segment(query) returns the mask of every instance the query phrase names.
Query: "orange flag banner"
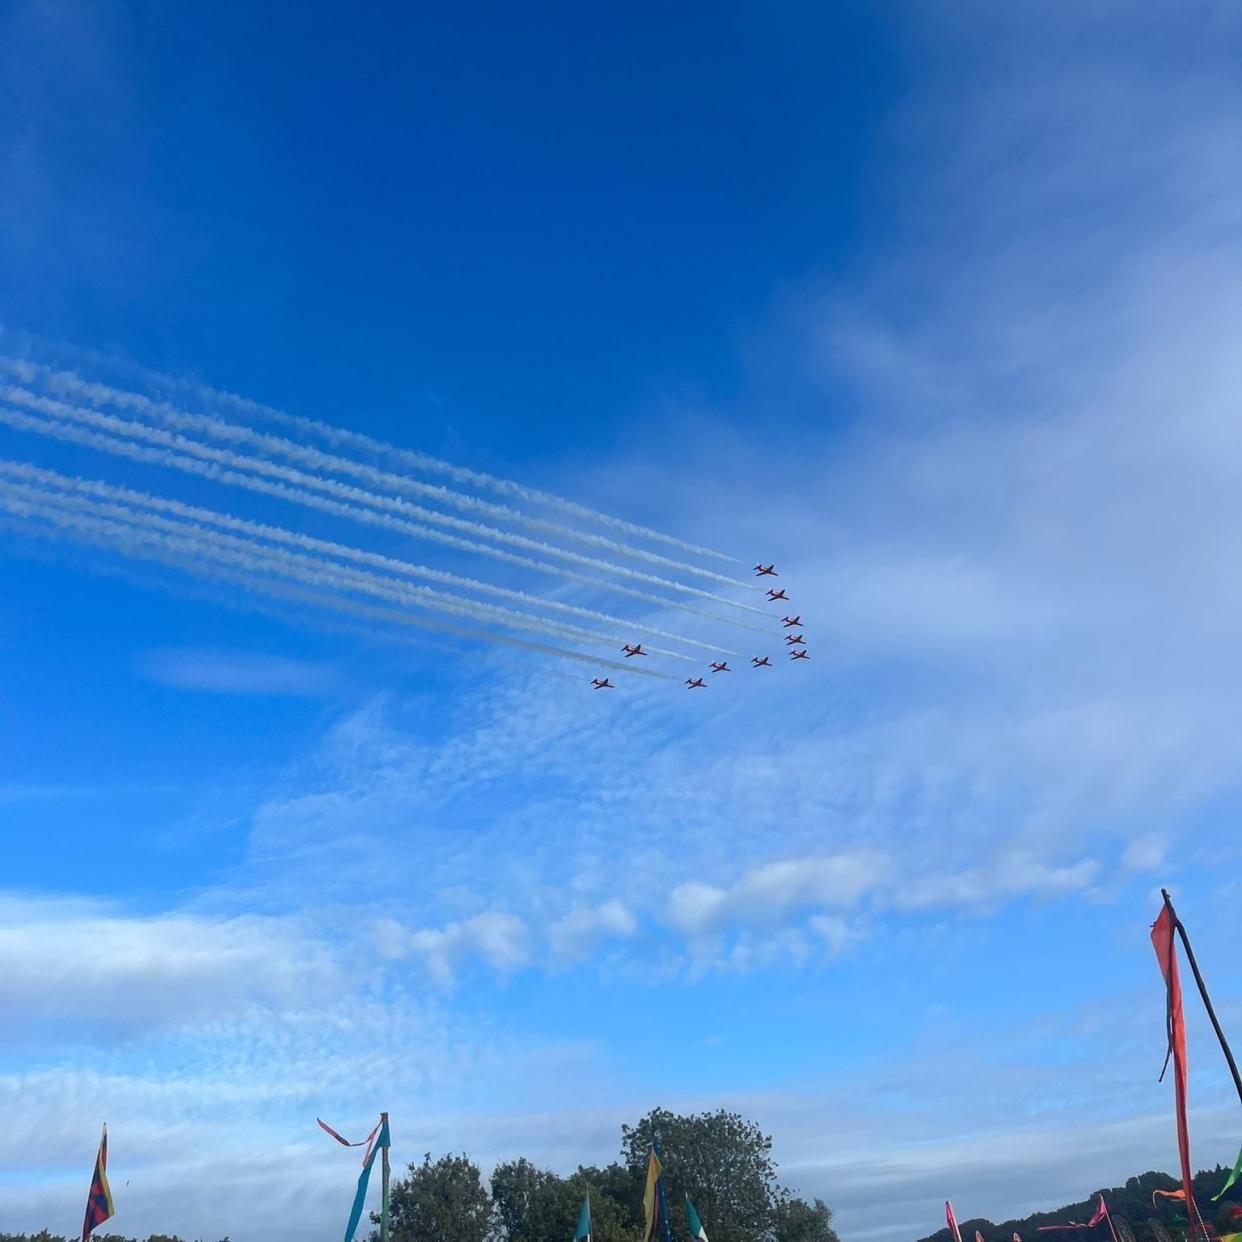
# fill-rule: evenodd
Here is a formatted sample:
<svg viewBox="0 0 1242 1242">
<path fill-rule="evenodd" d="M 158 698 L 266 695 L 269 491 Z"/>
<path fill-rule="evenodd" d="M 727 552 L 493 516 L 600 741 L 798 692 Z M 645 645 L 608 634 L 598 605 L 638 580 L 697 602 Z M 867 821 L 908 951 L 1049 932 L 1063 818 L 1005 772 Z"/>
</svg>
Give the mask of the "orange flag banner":
<svg viewBox="0 0 1242 1242">
<path fill-rule="evenodd" d="M 1173 1064 L 1177 1136 L 1183 1185 L 1183 1195 L 1187 1204 L 1188 1234 L 1192 1237 L 1202 1228 L 1193 1200 L 1187 1113 L 1187 1066 L 1185 1029 L 1181 991 L 1174 938 L 1175 928 L 1171 910 L 1166 904 L 1152 928 L 1151 939 L 1166 986 L 1166 1026 L 1168 1045 L 1165 1068 L 1171 1058 Z"/>
</svg>

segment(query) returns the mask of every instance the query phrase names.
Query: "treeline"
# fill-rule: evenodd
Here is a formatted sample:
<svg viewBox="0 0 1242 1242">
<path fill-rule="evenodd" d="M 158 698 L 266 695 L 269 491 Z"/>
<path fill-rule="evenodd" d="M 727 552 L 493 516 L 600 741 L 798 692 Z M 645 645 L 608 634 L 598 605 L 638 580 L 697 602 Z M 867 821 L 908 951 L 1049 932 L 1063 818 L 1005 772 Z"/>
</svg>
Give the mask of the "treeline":
<svg viewBox="0 0 1242 1242">
<path fill-rule="evenodd" d="M 93 1233 L 91 1242 L 186 1242 L 175 1235 L 152 1234 L 144 1239 L 131 1238 L 124 1235 L 112 1233 Z M 78 1238 L 70 1239 L 52 1234 L 46 1230 L 30 1234 L 16 1234 L 0 1232 L 0 1242 L 80 1242 Z M 231 1242 L 227 1236 L 218 1242 Z"/>
<path fill-rule="evenodd" d="M 1166 1173 L 1151 1171 L 1129 1178 L 1125 1185 L 1093 1191 L 1086 1199 L 1059 1208 L 995 1224 L 984 1217 L 958 1221 L 964 1242 L 972 1242 L 977 1230 L 987 1242 L 1010 1242 L 1015 1231 L 1027 1242 L 1036 1242 L 1036 1230 L 1046 1226 L 1089 1221 L 1096 1209 L 1101 1192 L 1122 1242 L 1131 1242 L 1125 1235 L 1128 1229 L 1135 1242 L 1164 1242 L 1159 1226 L 1176 1242 L 1186 1238 L 1185 1206 L 1177 1200 L 1157 1199 L 1153 1205 L 1153 1190 L 1172 1191 L 1180 1188 L 1180 1180 Z M 1230 1196 L 1215 1204 L 1211 1199 L 1222 1189 L 1230 1170 L 1220 1166 L 1197 1173 L 1192 1184 L 1195 1201 L 1205 1222 L 1221 1234 L 1242 1232 L 1242 1183 L 1232 1189 Z M 1038 1242 L 1112 1242 L 1107 1223 L 1102 1223 L 1092 1229 L 1045 1235 Z M 951 1242 L 947 1226 L 923 1238 L 918 1242 Z"/>
<path fill-rule="evenodd" d="M 806 1201 L 778 1184 L 770 1140 L 755 1124 L 727 1111 L 682 1116 L 657 1108 L 633 1126 L 623 1126 L 620 1159 L 603 1167 L 581 1166 L 567 1177 L 539 1168 L 524 1158 L 498 1164 L 488 1186 L 478 1166 L 465 1155 L 426 1156 L 392 1184 L 389 1231 L 393 1242 L 571 1242 L 583 1198 L 590 1195 L 592 1242 L 633 1242 L 641 1235 L 648 1146 L 657 1139 L 660 1143 L 671 1232 L 681 1242 L 688 1236 L 683 1204 L 689 1195 L 711 1242 L 840 1242 L 831 1224 L 831 1212 L 821 1200 Z"/>
<path fill-rule="evenodd" d="M 572 1242 L 583 1197 L 590 1196 L 592 1242 L 637 1242 L 643 1227 L 642 1202 L 649 1144 L 659 1139 L 671 1231 L 675 1242 L 686 1242 L 688 1234 L 683 1205 L 688 1194 L 711 1242 L 839 1242 L 828 1207 L 819 1199 L 807 1201 L 779 1184 L 769 1138 L 755 1124 L 727 1111 L 682 1116 L 657 1108 L 633 1126 L 622 1126 L 621 1158 L 605 1166 L 581 1166 L 567 1177 L 542 1169 L 523 1158 L 498 1164 L 488 1182 L 467 1155 L 426 1156 L 393 1179 L 390 1197 L 390 1242 Z M 0 1242 L 71 1242 L 44 1231 L 33 1235 L 0 1233 Z M 345 1222 L 353 1186 L 347 1172 L 341 1173 L 340 1224 Z M 92 1242 L 140 1242 L 117 1234 L 94 1234 Z M 142 1242 L 183 1242 L 174 1236 L 152 1235 Z"/>
</svg>

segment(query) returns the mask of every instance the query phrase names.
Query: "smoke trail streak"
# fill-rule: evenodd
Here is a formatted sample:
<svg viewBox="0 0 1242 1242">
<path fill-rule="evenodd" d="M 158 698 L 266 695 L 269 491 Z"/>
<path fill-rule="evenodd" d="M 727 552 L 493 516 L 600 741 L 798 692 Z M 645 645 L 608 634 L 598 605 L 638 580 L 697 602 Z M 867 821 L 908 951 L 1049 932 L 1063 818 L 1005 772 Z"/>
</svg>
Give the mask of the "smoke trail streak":
<svg viewBox="0 0 1242 1242">
<path fill-rule="evenodd" d="M 763 616 L 769 615 L 762 610 L 701 589 L 574 552 L 522 536 L 427 509 L 398 498 L 379 495 L 347 484 L 311 475 L 297 469 L 202 444 L 181 435 L 29 393 L 25 389 L 9 386 L 0 389 L 0 396 L 13 403 L 66 419 L 165 447 L 178 449 L 202 459 L 284 480 L 311 489 L 346 498 L 360 504 L 401 513 L 456 530 L 563 559 L 591 568 L 708 600 L 728 607 Z"/>
<path fill-rule="evenodd" d="M 390 624 L 413 627 L 580 662 L 591 666 L 659 680 L 676 681 L 676 677 L 648 668 L 640 668 L 608 658 L 434 620 L 272 581 L 263 575 L 221 565 L 205 566 L 198 551 L 182 556 L 172 547 L 163 549 L 124 537 L 133 530 L 120 525 L 115 532 L 84 530 L 66 522 L 54 523 L 54 534 L 38 523 L 19 500 L 0 497 L 0 508 L 25 521 L 25 531 L 47 538 L 65 537 L 79 542 L 162 564 L 216 584 L 234 584 L 274 598 L 302 602 L 341 614 Z M 111 523 L 95 523 L 102 526 L 117 526 Z"/>
<path fill-rule="evenodd" d="M 664 638 L 715 653 L 739 656 L 735 651 L 597 611 L 540 597 L 524 591 L 513 590 L 334 542 L 126 488 L 64 475 L 24 464 L 0 460 L 0 475 L 28 484 L 113 501 L 123 505 L 162 512 L 261 539 L 279 542 L 315 553 L 347 559 L 410 577 L 422 578 L 467 590 L 491 594 L 520 604 L 559 611 L 586 619 Z M 689 660 L 687 656 L 652 647 L 652 652 Z"/>
<path fill-rule="evenodd" d="M 194 546 L 199 554 L 254 569 L 263 569 L 314 585 L 361 592 L 409 606 L 478 620 L 570 641 L 623 643 L 622 637 L 555 623 L 526 614 L 390 579 L 367 571 L 351 569 L 313 557 L 265 546 L 243 538 L 206 530 L 199 526 L 70 495 L 54 495 L 20 484 L 0 484 L 0 497 L 14 496 L 43 517 L 59 521 L 66 511 L 82 515 L 85 521 L 131 526 L 138 538 L 153 541 L 169 539 Z M 690 657 L 677 653 L 660 651 L 673 658 L 690 661 Z"/>
<path fill-rule="evenodd" d="M 458 483 L 484 488 L 523 502 L 542 505 L 632 536 L 679 548 L 683 551 L 732 563 L 741 563 L 737 558 L 601 512 L 561 497 L 485 473 L 452 464 L 423 453 L 387 444 L 365 434 L 287 413 L 243 397 L 179 379 L 147 371 L 144 376 L 154 385 L 171 384 L 190 391 L 210 403 L 227 406 L 275 424 L 307 433 L 336 447 L 353 447 L 378 456 L 387 461 L 399 461 L 408 468 L 449 478 Z M 39 373 L 50 374 L 51 368 L 10 357 L 0 356 L 0 366 L 28 382 L 33 382 Z M 69 373 L 61 373 L 80 383 L 88 383 Z M 110 361 L 88 353 L 87 357 L 106 362 Z"/>
<path fill-rule="evenodd" d="M 373 487 L 424 497 L 455 508 L 480 513 L 495 521 L 522 525 L 562 539 L 572 539 L 606 551 L 746 590 L 756 589 L 755 584 L 613 540 L 543 519 L 436 484 L 423 483 L 401 475 L 207 415 L 192 413 L 138 393 L 132 393 L 80 378 L 68 372 L 47 371 L 44 385 L 52 392 L 85 400 L 95 407 L 110 406 L 137 411 L 166 426 L 207 436 L 211 439 L 245 445 L 258 452 L 278 455 L 312 470 L 351 475 Z"/>
<path fill-rule="evenodd" d="M 594 578 L 564 567 L 461 538 L 393 515 L 340 502 L 300 489 L 225 468 L 165 449 L 155 448 L 0 406 L 0 422 L 12 428 L 94 448 L 133 460 L 160 465 L 279 498 L 325 512 L 527 568 L 606 591 L 627 596 L 745 630 L 770 636 L 771 631 L 732 617 L 704 611 L 685 602 L 606 580 Z"/>
</svg>

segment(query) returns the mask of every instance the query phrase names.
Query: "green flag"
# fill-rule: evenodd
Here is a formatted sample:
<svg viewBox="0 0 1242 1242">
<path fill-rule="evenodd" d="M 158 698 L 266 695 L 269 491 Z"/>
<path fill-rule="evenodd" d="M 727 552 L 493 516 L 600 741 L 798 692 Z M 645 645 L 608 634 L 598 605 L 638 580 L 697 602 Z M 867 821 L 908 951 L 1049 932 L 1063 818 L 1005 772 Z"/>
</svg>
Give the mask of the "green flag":
<svg viewBox="0 0 1242 1242">
<path fill-rule="evenodd" d="M 700 1220 L 687 1193 L 685 1201 L 685 1207 L 688 1227 L 691 1235 L 695 1242 L 708 1242 L 707 1236 Z"/>
<path fill-rule="evenodd" d="M 1242 1175 L 1242 1149 L 1240 1149 L 1236 1162 L 1230 1174 L 1221 1190 L 1217 1195 L 1213 1197 L 1212 1201 L 1216 1201 L 1222 1198 L 1225 1193 L 1235 1184 Z"/>
<path fill-rule="evenodd" d="M 574 1237 L 574 1242 L 590 1242 L 591 1232 L 589 1198 L 589 1193 L 583 1200 Z"/>
</svg>

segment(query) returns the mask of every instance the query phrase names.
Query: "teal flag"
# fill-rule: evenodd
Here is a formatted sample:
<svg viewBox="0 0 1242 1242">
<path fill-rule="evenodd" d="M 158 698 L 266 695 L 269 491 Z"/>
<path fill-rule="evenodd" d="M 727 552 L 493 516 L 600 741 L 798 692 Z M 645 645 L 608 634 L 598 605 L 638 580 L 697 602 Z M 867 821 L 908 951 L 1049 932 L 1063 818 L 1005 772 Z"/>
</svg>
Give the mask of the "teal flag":
<svg viewBox="0 0 1242 1242">
<path fill-rule="evenodd" d="M 375 1142 L 363 1166 L 358 1182 L 356 1195 L 344 1236 L 344 1242 L 352 1242 L 361 1218 L 371 1170 L 379 1151 L 390 1147 L 389 1127 L 386 1119 L 382 1124 Z"/>
<path fill-rule="evenodd" d="M 1240 1149 L 1236 1162 L 1229 1176 L 1221 1190 L 1217 1195 L 1213 1197 L 1212 1201 L 1216 1201 L 1222 1198 L 1225 1193 L 1235 1184 L 1242 1175 L 1242 1149 Z"/>
<path fill-rule="evenodd" d="M 591 1232 L 589 1198 L 589 1194 L 583 1200 L 574 1237 L 574 1242 L 590 1242 Z"/>
<path fill-rule="evenodd" d="M 685 1207 L 688 1227 L 692 1238 L 699 1242 L 708 1242 L 707 1236 L 700 1220 L 687 1194 L 685 1202 Z"/>
</svg>

